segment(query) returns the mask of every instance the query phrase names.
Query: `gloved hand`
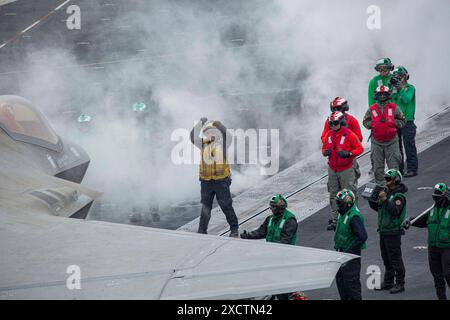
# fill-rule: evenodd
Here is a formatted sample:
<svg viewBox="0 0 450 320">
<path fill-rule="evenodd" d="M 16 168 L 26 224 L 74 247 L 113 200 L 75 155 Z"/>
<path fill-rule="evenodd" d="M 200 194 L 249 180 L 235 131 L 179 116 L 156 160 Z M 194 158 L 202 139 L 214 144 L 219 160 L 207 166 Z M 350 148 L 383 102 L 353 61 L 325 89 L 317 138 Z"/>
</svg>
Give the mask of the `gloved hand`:
<svg viewBox="0 0 450 320">
<path fill-rule="evenodd" d="M 247 231 L 245 230 L 240 234 L 240 238 L 244 239 L 248 239 L 249 237 L 249 235 Z"/>
<path fill-rule="evenodd" d="M 207 117 L 202 117 L 200 120 L 203 126 L 207 121 L 208 120 Z"/>
<path fill-rule="evenodd" d="M 331 150 L 330 149 L 325 149 L 327 150 L 324 150 L 323 154 L 326 158 L 327 157 L 331 154 Z"/>
<path fill-rule="evenodd" d="M 390 79 L 389 81 L 389 85 L 392 87 L 396 88 L 398 91 L 401 87 L 402 83 L 402 76 L 397 75 L 393 75 Z"/>
<path fill-rule="evenodd" d="M 348 158 L 352 156 L 351 152 L 349 152 L 345 150 L 340 150 L 338 153 L 339 157 L 344 158 Z"/>
<path fill-rule="evenodd" d="M 379 198 L 379 200 L 384 201 L 388 200 L 387 199 L 387 193 L 385 191 L 381 191 L 378 196 Z"/>
<path fill-rule="evenodd" d="M 337 221 L 333 219 L 329 219 L 328 222 L 327 230 L 330 231 L 334 231 L 336 230 L 337 222 Z"/>
<path fill-rule="evenodd" d="M 403 222 L 401 226 L 403 228 L 406 230 L 410 228 L 411 224 L 411 220 L 413 220 L 413 218 L 409 217 L 407 217 Z"/>
</svg>

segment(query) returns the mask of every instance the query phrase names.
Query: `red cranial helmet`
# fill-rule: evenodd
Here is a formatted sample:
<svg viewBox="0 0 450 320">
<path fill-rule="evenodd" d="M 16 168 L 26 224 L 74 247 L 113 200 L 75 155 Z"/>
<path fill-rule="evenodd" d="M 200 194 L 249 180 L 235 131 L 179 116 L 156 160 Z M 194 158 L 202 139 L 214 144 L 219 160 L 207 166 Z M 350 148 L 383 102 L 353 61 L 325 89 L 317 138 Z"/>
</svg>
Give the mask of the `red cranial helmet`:
<svg viewBox="0 0 450 320">
<path fill-rule="evenodd" d="M 348 103 L 346 99 L 342 97 L 336 97 L 336 98 L 332 100 L 330 104 L 330 108 L 331 112 L 340 111 L 344 112 L 349 110 L 349 108 Z"/>
</svg>

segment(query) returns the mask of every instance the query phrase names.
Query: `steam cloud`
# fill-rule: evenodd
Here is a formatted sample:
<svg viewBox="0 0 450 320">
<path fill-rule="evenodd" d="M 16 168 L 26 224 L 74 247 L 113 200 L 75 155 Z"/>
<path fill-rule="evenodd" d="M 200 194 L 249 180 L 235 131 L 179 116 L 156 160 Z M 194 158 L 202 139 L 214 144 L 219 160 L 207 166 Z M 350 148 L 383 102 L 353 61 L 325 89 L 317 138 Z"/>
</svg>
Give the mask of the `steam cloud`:
<svg viewBox="0 0 450 320">
<path fill-rule="evenodd" d="M 171 132 L 178 128 L 190 129 L 198 118 L 220 119 L 228 128 L 280 128 L 280 158 L 284 168 L 318 150 L 324 121 L 329 112 L 329 103 L 336 95 L 348 98 L 351 112 L 361 121 L 367 106 L 367 86 L 369 79 L 375 75 L 374 62 L 381 57 L 390 57 L 394 64 L 406 66 L 417 89 L 417 116 L 419 120 L 435 112 L 450 100 L 450 50 L 449 37 L 450 5 L 448 1 L 294 1 L 131 1 L 109 1 L 124 8 L 108 22 L 98 23 L 100 13 L 108 9 L 99 2 L 79 1 L 82 17 L 81 31 L 62 30 L 59 38 L 51 37 L 28 52 L 21 68 L 28 72 L 16 74 L 20 88 L 18 94 L 30 99 L 50 115 L 60 135 L 74 138 L 89 152 L 92 162 L 84 183 L 105 192 L 104 197 L 120 204 L 120 216 L 125 217 L 136 204 L 157 203 L 163 213 L 172 203 L 185 199 L 199 199 L 198 166 L 174 166 L 170 160 L 170 152 L 175 143 L 169 140 Z M 157 138 L 149 140 L 142 138 L 142 128 L 130 114 L 131 104 L 140 100 L 153 101 L 159 112 L 149 124 L 159 126 Z M 232 192 L 237 193 L 264 179 L 254 166 L 245 166 L 233 171 Z M 92 114 L 94 129 L 83 136 L 77 130 L 75 121 L 68 121 L 67 112 L 70 108 Z M 381 8 L 381 30 L 370 30 L 366 27 L 367 7 L 373 4 Z M 85 6 L 93 13 L 91 22 L 89 13 L 83 14 Z M 90 43 L 80 45 L 81 37 Z M 0 81 L 7 81 L 5 75 L 0 75 Z"/>
</svg>

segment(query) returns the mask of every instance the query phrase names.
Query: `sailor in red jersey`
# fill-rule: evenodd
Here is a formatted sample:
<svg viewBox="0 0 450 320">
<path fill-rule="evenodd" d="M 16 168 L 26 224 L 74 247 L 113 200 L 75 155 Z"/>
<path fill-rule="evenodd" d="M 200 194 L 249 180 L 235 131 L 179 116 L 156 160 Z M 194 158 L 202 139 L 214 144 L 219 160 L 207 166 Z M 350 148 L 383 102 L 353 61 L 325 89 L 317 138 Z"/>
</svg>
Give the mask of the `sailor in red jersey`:
<svg viewBox="0 0 450 320">
<path fill-rule="evenodd" d="M 391 97 L 391 93 L 389 87 L 385 86 L 379 86 L 375 92 L 375 99 L 376 103 L 369 107 L 364 117 L 363 124 L 367 129 L 372 130 L 371 139 L 371 155 L 374 167 L 375 180 L 377 184 L 381 185 L 384 183 L 385 161 L 389 169 L 399 169 L 401 158 L 397 129 L 405 126 L 405 118 L 399 107 L 390 101 Z"/>
<path fill-rule="evenodd" d="M 363 137 L 361 131 L 360 125 L 358 121 L 355 117 L 348 113 L 349 107 L 348 103 L 346 99 L 342 97 L 337 97 L 330 102 L 330 108 L 331 112 L 341 111 L 344 115 L 346 125 L 350 130 L 354 132 L 361 142 L 363 141 Z M 355 172 L 356 177 L 357 181 L 360 178 L 361 174 L 358 163 L 356 158 L 354 158 L 353 165 Z M 323 143 L 327 132 L 331 129 L 328 123 L 328 118 L 325 122 L 323 131 L 321 137 Z"/>
<path fill-rule="evenodd" d="M 360 141 L 363 141 L 363 137 L 361 131 L 360 125 L 357 119 L 346 111 L 350 110 L 349 109 L 348 101 L 342 97 L 337 97 L 330 102 L 330 108 L 331 112 L 341 111 L 344 115 L 345 121 L 347 127 L 356 134 Z M 328 122 L 328 117 L 325 122 L 323 131 L 321 137 L 322 142 L 324 142 L 325 136 L 327 132 L 331 129 Z"/>
<path fill-rule="evenodd" d="M 331 217 L 327 230 L 334 230 L 336 225 L 338 214 L 336 202 L 336 195 L 340 190 L 345 189 L 351 190 L 355 195 L 357 190 L 357 180 L 353 166 L 353 159 L 362 153 L 364 149 L 360 140 L 353 131 L 344 126 L 345 122 L 345 118 L 342 112 L 338 111 L 332 113 L 328 120 L 329 125 L 331 129 L 326 134 L 323 142 L 322 151 L 323 155 L 328 158 L 328 190 L 330 195 Z"/>
</svg>

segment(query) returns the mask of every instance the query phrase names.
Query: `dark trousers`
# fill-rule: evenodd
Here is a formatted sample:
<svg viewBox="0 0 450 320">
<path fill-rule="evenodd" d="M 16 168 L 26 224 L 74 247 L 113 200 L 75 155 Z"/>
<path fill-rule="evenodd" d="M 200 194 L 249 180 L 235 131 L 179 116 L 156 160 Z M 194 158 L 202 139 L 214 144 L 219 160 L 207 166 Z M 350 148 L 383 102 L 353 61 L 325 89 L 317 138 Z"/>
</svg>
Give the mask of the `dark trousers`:
<svg viewBox="0 0 450 320">
<path fill-rule="evenodd" d="M 433 276 L 437 296 L 439 300 L 447 300 L 446 291 L 446 286 L 445 281 L 450 288 L 450 248 L 445 249 L 441 248 L 433 247 L 429 247 L 429 262 L 430 270 Z"/>
<path fill-rule="evenodd" d="M 214 196 L 216 196 L 219 205 L 225 215 L 231 231 L 238 230 L 238 220 L 232 205 L 232 199 L 230 191 L 231 179 L 227 178 L 228 179 L 221 180 L 201 181 L 201 197 L 202 209 L 200 219 L 198 233 L 207 233 L 208 226 L 211 215 L 211 209 L 213 204 Z"/>
<path fill-rule="evenodd" d="M 405 285 L 405 269 L 404 264 L 402 259 L 401 244 L 401 235 L 386 235 L 380 234 L 380 244 L 381 254 L 385 268 L 384 282 L 387 284 L 394 284 Z"/>
<path fill-rule="evenodd" d="M 336 283 L 341 300 L 362 300 L 361 291 L 360 273 L 361 269 L 361 258 L 357 258 L 350 261 L 341 266 L 336 275 Z"/>
<path fill-rule="evenodd" d="M 415 142 L 416 130 L 416 126 L 413 121 L 407 121 L 404 127 L 398 130 L 400 151 L 402 157 L 400 165 L 400 171 L 404 174 L 404 167 L 405 157 L 404 152 L 406 155 L 407 172 L 418 172 L 418 162 L 417 151 Z"/>
</svg>

